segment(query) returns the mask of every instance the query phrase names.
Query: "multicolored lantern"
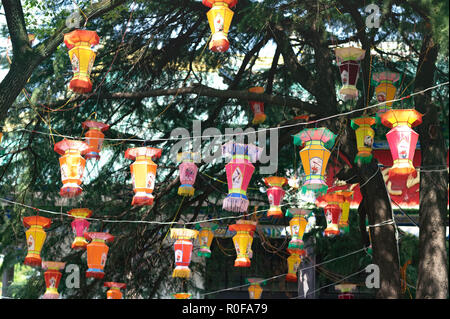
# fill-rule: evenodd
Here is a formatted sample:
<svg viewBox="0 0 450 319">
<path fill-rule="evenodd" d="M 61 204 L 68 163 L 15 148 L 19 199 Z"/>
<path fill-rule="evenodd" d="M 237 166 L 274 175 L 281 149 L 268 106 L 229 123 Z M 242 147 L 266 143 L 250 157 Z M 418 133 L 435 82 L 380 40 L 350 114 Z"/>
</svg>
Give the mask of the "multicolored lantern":
<svg viewBox="0 0 450 319">
<path fill-rule="evenodd" d="M 68 49 L 74 75 L 69 85 L 69 88 L 76 93 L 83 94 L 88 93 L 92 91 L 92 83 L 90 79 L 90 75 L 93 67 L 96 56 L 96 52 L 91 48 L 99 43 L 99 37 L 95 31 L 83 30 L 76 30 L 64 35 L 64 41 Z"/>
<path fill-rule="evenodd" d="M 266 118 L 266 114 L 264 112 L 264 102 L 250 100 L 249 103 L 252 110 L 254 114 L 254 117 L 251 124 L 256 125 L 263 123 L 264 122 Z M 253 87 L 248 90 L 248 91 L 252 93 L 256 93 L 260 94 L 264 93 L 264 88 L 262 87 Z"/>
<path fill-rule="evenodd" d="M 372 77 L 373 80 L 379 84 L 375 87 L 375 91 L 378 102 L 383 102 L 390 101 L 394 99 L 397 88 L 392 84 L 399 80 L 400 77 L 398 73 L 393 72 L 389 71 L 384 71 L 382 72 L 374 73 Z M 390 109 L 391 109 L 393 102 L 388 102 L 379 106 L 378 111 L 381 112 L 385 112 Z"/>
<path fill-rule="evenodd" d="M 302 249 L 294 248 L 288 248 L 287 251 L 288 251 L 290 255 L 287 259 L 288 269 L 288 273 L 285 278 L 286 281 L 291 282 L 297 282 L 298 278 L 297 275 L 298 269 L 301 263 L 301 255 L 302 257 L 304 251 Z"/>
<path fill-rule="evenodd" d="M 256 230 L 256 222 L 247 220 L 241 220 L 234 224 L 228 227 L 229 231 L 235 231 L 237 235 L 233 236 L 233 241 L 237 255 L 234 265 L 234 267 L 250 267 L 251 263 L 249 254 L 250 254 L 254 231 Z"/>
<path fill-rule="evenodd" d="M 229 155 L 233 157 L 230 162 L 225 166 L 226 170 L 228 186 L 228 194 L 223 203 L 223 209 L 232 212 L 246 212 L 248 208 L 249 202 L 247 198 L 246 193 L 250 180 L 255 169 L 251 162 L 256 162 L 261 155 L 262 149 L 251 144 L 242 144 L 231 141 L 221 146 L 223 156 Z"/>
<path fill-rule="evenodd" d="M 265 285 L 266 283 L 263 278 L 247 278 L 246 281 L 247 284 L 250 284 L 249 289 L 248 287 L 249 297 L 251 299 L 261 299 L 261 294 L 262 296 L 263 289 L 261 286 L 261 285 Z"/>
<path fill-rule="evenodd" d="M 40 255 L 40 253 L 46 238 L 46 233 L 43 228 L 48 228 L 51 224 L 51 219 L 45 217 L 39 216 L 29 216 L 23 218 L 23 225 L 29 229 L 25 233 L 26 235 L 28 252 L 24 260 L 24 264 L 34 267 L 41 266 L 42 261 Z"/>
<path fill-rule="evenodd" d="M 356 284 L 343 283 L 338 285 L 337 286 L 336 284 L 335 289 L 341 292 L 338 296 L 338 299 L 354 299 L 354 295 L 351 292 L 356 289 Z"/>
<path fill-rule="evenodd" d="M 182 152 L 177 154 L 177 161 L 181 163 L 179 167 L 179 170 L 181 186 L 178 189 L 178 195 L 183 196 L 193 196 L 195 190 L 193 186 L 195 182 L 198 170 L 198 169 L 195 163 L 198 160 L 199 154 L 194 152 Z"/>
<path fill-rule="evenodd" d="M 300 150 L 300 155 L 304 171 L 306 176 L 305 181 L 302 187 L 302 193 L 306 193 L 306 191 L 310 190 L 317 194 L 324 193 L 327 191 L 328 187 L 325 180 L 326 167 L 331 153 L 329 150 L 334 144 L 336 136 L 335 134 L 326 128 L 322 127 L 321 128 L 305 129 L 293 136 L 295 145 L 305 146 Z"/>
<path fill-rule="evenodd" d="M 42 269 L 47 270 L 44 274 L 45 281 L 46 285 L 46 289 L 45 293 L 42 298 L 45 299 L 58 299 L 59 297 L 58 288 L 62 275 L 60 271 L 65 268 L 66 263 L 62 262 L 44 261 L 42 263 Z"/>
<path fill-rule="evenodd" d="M 216 228 L 217 230 L 218 225 L 214 223 L 210 222 L 204 222 L 195 225 L 198 230 L 199 230 L 198 239 L 200 244 L 200 248 L 198 254 L 199 257 L 204 257 L 209 258 L 211 254 L 210 246 L 214 237 L 214 232 Z"/>
<path fill-rule="evenodd" d="M 152 205 L 154 198 L 152 194 L 155 184 L 157 165 L 152 160 L 160 157 L 162 150 L 157 148 L 147 147 L 140 147 L 136 148 L 128 148 L 125 153 L 125 158 L 136 161 L 130 166 L 132 177 L 133 189 L 135 193 L 132 201 L 132 205 Z"/>
<path fill-rule="evenodd" d="M 92 213 L 91 209 L 83 208 L 78 208 L 76 209 L 71 209 L 68 213 L 74 220 L 71 224 L 72 228 L 75 238 L 71 246 L 73 250 L 74 249 L 85 249 L 88 243 L 84 237 L 84 233 L 87 231 L 90 224 L 87 220 L 87 218 L 91 217 Z"/>
<path fill-rule="evenodd" d="M 306 254 L 306 251 L 302 248 L 304 248 L 304 244 L 303 239 L 304 232 L 308 223 L 307 219 L 304 217 L 310 214 L 311 210 L 294 208 L 289 208 L 285 216 L 292 217 L 289 223 L 290 227 L 290 231 L 291 239 L 288 246 L 289 249 L 299 249 L 299 255 L 302 256 Z"/>
<path fill-rule="evenodd" d="M 173 272 L 172 277 L 190 278 L 190 272 L 189 265 L 191 261 L 191 257 L 193 248 L 192 239 L 196 238 L 199 232 L 196 230 L 181 228 L 171 228 L 170 231 L 171 238 L 177 239 L 174 244 L 175 260 L 176 267 Z"/>
<path fill-rule="evenodd" d="M 189 293 L 175 293 L 177 294 L 173 294 L 173 297 L 176 299 L 189 299 L 191 298 L 191 294 Z"/>
<path fill-rule="evenodd" d="M 124 289 L 126 288 L 126 284 L 125 283 L 109 282 L 105 282 L 103 287 L 107 287 L 111 288 L 107 291 L 107 299 L 123 299 L 123 295 L 120 289 Z"/>
<path fill-rule="evenodd" d="M 338 223 L 339 228 L 346 232 L 348 231 L 349 224 L 348 222 L 350 207 L 350 202 L 353 196 L 353 191 L 347 190 L 342 190 L 334 192 L 338 195 L 339 195 L 343 196 L 343 200 L 345 200 L 340 204 L 342 211 L 341 216 L 339 220 L 339 225 Z"/>
<path fill-rule="evenodd" d="M 356 136 L 358 153 L 356 154 L 354 162 L 357 163 L 359 162 L 364 163 L 370 163 L 372 159 L 372 149 L 375 133 L 372 127 L 376 122 L 375 118 L 371 117 L 359 117 L 351 120 L 351 126 L 355 131 Z"/>
<path fill-rule="evenodd" d="M 326 216 L 327 227 L 324 232 L 325 236 L 332 236 L 339 235 L 340 231 L 338 226 L 341 214 L 342 214 L 341 204 L 344 202 L 344 196 L 333 193 L 328 193 L 324 196 L 324 200 L 328 203 L 324 208 L 325 218 Z"/>
<path fill-rule="evenodd" d="M 82 191 L 81 185 L 85 167 L 86 161 L 82 156 L 89 150 L 89 146 L 85 142 L 65 139 L 54 145 L 54 151 L 61 155 L 62 155 L 59 159 L 62 180 L 63 186 L 60 191 L 60 195 L 63 197 L 74 197 L 80 195 Z"/>
<path fill-rule="evenodd" d="M 415 152 L 416 145 L 418 140 L 419 134 L 410 128 L 422 124 L 422 114 L 413 109 L 398 109 L 396 110 L 389 110 L 381 115 L 381 120 L 382 124 L 392 129 L 386 134 L 393 160 L 393 165 L 389 171 L 389 178 L 392 178 L 397 175 L 402 176 L 408 175 L 414 172 L 413 159 Z"/>
<path fill-rule="evenodd" d="M 86 143 L 87 143 L 89 147 L 89 151 L 86 153 L 85 158 L 88 159 L 93 159 L 100 160 L 100 151 L 101 151 L 104 139 L 104 135 L 103 132 L 109 129 L 109 125 L 100 122 L 90 121 L 86 121 L 81 124 L 83 128 L 88 130 L 85 135 L 86 139 Z"/>
<path fill-rule="evenodd" d="M 284 215 L 280 206 L 282 202 L 285 192 L 282 187 L 288 182 L 287 178 L 274 176 L 264 178 L 265 184 L 270 187 L 267 191 L 268 198 L 270 206 L 269 211 L 268 209 L 267 216 L 269 217 L 271 216 L 276 218 L 280 218 Z"/>
<path fill-rule="evenodd" d="M 211 9 L 207 12 L 207 16 L 212 33 L 211 40 L 209 44 L 209 49 L 215 52 L 224 52 L 228 50 L 229 46 L 229 42 L 227 37 L 229 29 L 234 13 L 230 8 L 234 7 L 237 3 L 237 0 L 202 0 L 203 4 Z"/>
<path fill-rule="evenodd" d="M 363 59 L 365 55 L 365 50 L 360 49 L 355 47 L 347 47 L 343 48 L 336 48 L 335 52 L 337 63 L 339 67 L 343 86 L 339 91 L 344 101 L 354 99 L 358 97 L 358 90 L 356 87 L 359 75 L 360 63 L 359 61 Z"/>
<path fill-rule="evenodd" d="M 103 270 L 105 266 L 109 249 L 105 242 L 111 242 L 114 240 L 114 236 L 108 233 L 104 232 L 84 232 L 84 237 L 88 240 L 92 240 L 87 246 L 87 263 L 89 268 L 86 272 L 86 277 L 91 277 L 99 279 L 103 278 L 104 274 Z"/>
</svg>

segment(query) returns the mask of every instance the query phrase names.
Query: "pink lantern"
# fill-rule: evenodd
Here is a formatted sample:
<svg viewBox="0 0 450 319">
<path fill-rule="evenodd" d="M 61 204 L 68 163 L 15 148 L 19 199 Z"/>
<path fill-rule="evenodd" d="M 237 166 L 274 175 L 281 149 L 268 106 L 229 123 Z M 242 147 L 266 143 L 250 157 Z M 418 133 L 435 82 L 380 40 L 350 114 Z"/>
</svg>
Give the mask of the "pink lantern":
<svg viewBox="0 0 450 319">
<path fill-rule="evenodd" d="M 178 195 L 183 196 L 193 196 L 195 190 L 193 186 L 195 182 L 198 170 L 196 164 L 198 157 L 198 153 L 190 152 L 182 152 L 177 154 L 177 161 L 182 162 L 179 167 L 180 175 L 180 179 L 181 185 L 178 189 Z"/>
<path fill-rule="evenodd" d="M 264 179 L 266 185 L 271 186 L 267 191 L 268 198 L 270 207 L 267 213 L 268 217 L 272 216 L 276 218 L 281 218 L 283 215 L 283 213 L 280 206 L 286 191 L 281 187 L 287 183 L 287 178 L 275 176 L 271 176 Z"/>
<path fill-rule="evenodd" d="M 86 219 L 92 215 L 92 211 L 86 208 L 79 208 L 77 209 L 71 209 L 68 213 L 74 220 L 71 224 L 73 231 L 76 236 L 72 244 L 72 249 L 85 249 L 88 243 L 84 237 L 84 233 L 87 231 L 90 224 Z"/>
<path fill-rule="evenodd" d="M 172 277 L 190 278 L 190 271 L 189 266 L 191 261 L 191 257 L 193 248 L 192 239 L 196 238 L 199 232 L 196 230 L 181 228 L 171 228 L 170 231 L 171 231 L 170 236 L 177 240 L 174 244 L 175 260 L 176 267 L 173 272 Z"/>
<path fill-rule="evenodd" d="M 342 83 L 343 87 L 339 90 L 344 100 L 349 100 L 354 99 L 358 97 L 358 91 L 356 87 L 359 75 L 360 63 L 359 61 L 363 59 L 365 55 L 365 50 L 360 49 L 355 47 L 346 47 L 342 48 L 336 48 L 335 51 L 336 58 L 340 71 Z"/>
<path fill-rule="evenodd" d="M 262 149 L 251 144 L 245 144 L 235 143 L 234 141 L 230 141 L 222 146 L 222 154 L 232 156 L 231 161 L 225 166 L 226 170 L 228 186 L 228 194 L 223 203 L 223 209 L 232 212 L 246 212 L 248 208 L 249 202 L 247 198 L 246 193 L 251 177 L 255 169 L 251 162 L 256 162 L 261 155 Z"/>
</svg>

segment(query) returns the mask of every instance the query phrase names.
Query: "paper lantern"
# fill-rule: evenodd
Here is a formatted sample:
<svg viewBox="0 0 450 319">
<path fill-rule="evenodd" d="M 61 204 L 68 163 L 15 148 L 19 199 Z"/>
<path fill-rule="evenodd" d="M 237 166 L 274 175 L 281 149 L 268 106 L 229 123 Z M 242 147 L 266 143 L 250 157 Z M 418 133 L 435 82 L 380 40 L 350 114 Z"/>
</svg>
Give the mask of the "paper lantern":
<svg viewBox="0 0 450 319">
<path fill-rule="evenodd" d="M 191 298 L 191 294 L 189 293 L 175 293 L 177 294 L 173 294 L 173 297 L 176 299 L 189 299 Z"/>
<path fill-rule="evenodd" d="M 202 3 L 206 6 L 211 8 L 207 13 L 207 18 L 212 32 L 212 36 L 209 45 L 209 49 L 215 52 L 224 52 L 228 50 L 229 46 L 229 42 L 227 37 L 229 29 L 234 13 L 230 8 L 234 7 L 237 3 L 237 0 L 203 0 Z"/>
<path fill-rule="evenodd" d="M 284 215 L 280 206 L 282 202 L 285 192 L 282 187 L 288 182 L 287 178 L 274 176 L 264 178 L 265 184 L 270 187 L 267 191 L 268 200 L 269 200 L 270 207 L 266 215 L 269 217 L 271 216 L 276 218 L 280 218 Z"/>
<path fill-rule="evenodd" d="M 60 270 L 64 269 L 66 263 L 62 262 L 46 261 L 42 261 L 42 267 L 45 271 L 44 275 L 46 286 L 46 290 L 42 298 L 45 299 L 59 299 L 58 287 L 62 276 Z"/>
<path fill-rule="evenodd" d="M 252 110 L 254 114 L 254 117 L 251 124 L 256 125 L 263 123 L 264 122 L 266 118 L 266 114 L 264 112 L 264 102 L 250 100 L 249 103 Z M 265 92 L 263 87 L 253 87 L 249 89 L 249 92 L 253 93 L 257 93 L 261 94 Z"/>
<path fill-rule="evenodd" d="M 248 287 L 249 297 L 251 299 L 261 299 L 261 294 L 262 296 L 263 289 L 261 286 L 261 285 L 265 285 L 266 283 L 263 278 L 247 278 L 246 280 L 247 284 L 250 284 L 249 289 Z"/>
<path fill-rule="evenodd" d="M 105 242 L 111 242 L 114 240 L 114 236 L 108 233 L 104 232 L 84 232 L 84 237 L 88 240 L 92 240 L 87 246 L 87 259 L 88 269 L 86 272 L 86 277 L 91 277 L 99 279 L 103 278 L 104 274 L 103 270 L 105 266 L 109 249 Z"/>
<path fill-rule="evenodd" d="M 390 101 L 394 99 L 397 88 L 392 84 L 399 80 L 400 77 L 398 73 L 387 71 L 382 72 L 374 73 L 372 77 L 373 80 L 379 84 L 375 88 L 376 97 L 378 102 L 383 102 Z M 378 112 L 385 112 L 389 109 L 391 109 L 393 102 L 388 102 L 378 106 Z"/>
<path fill-rule="evenodd" d="M 325 180 L 326 167 L 331 153 L 329 150 L 334 144 L 336 136 L 335 134 L 326 128 L 322 127 L 321 128 L 305 129 L 293 136 L 295 145 L 300 145 L 305 146 L 300 150 L 300 155 L 305 175 L 305 181 L 302 187 L 302 194 L 309 190 L 312 191 L 316 194 L 324 193 L 327 191 L 328 187 Z"/>
<path fill-rule="evenodd" d="M 83 128 L 88 130 L 85 135 L 86 139 L 86 143 L 89 145 L 89 149 L 85 156 L 86 159 L 93 159 L 100 160 L 100 151 L 101 151 L 104 139 L 104 135 L 103 132 L 109 129 L 109 125 L 100 122 L 90 121 L 86 121 L 81 124 Z"/>
<path fill-rule="evenodd" d="M 0 132 L 0 144 L 1 144 L 3 136 L 3 134 L 4 133 Z"/>
<path fill-rule="evenodd" d="M 51 224 L 51 219 L 45 217 L 39 216 L 29 216 L 23 218 L 23 225 L 29 229 L 25 232 L 27 241 L 27 246 L 28 252 L 23 263 L 33 267 L 40 266 L 42 261 L 40 255 L 40 253 L 46 238 L 46 233 L 43 228 L 48 228 Z"/>
<path fill-rule="evenodd" d="M 74 75 L 69 85 L 69 88 L 76 93 L 83 94 L 88 93 L 92 91 L 92 83 L 90 79 L 90 75 L 93 67 L 96 56 L 96 52 L 91 48 L 99 43 L 99 38 L 96 32 L 87 30 L 76 30 L 64 35 L 64 41 L 68 49 Z"/>
<path fill-rule="evenodd" d="M 338 299 L 354 299 L 354 295 L 351 292 L 356 289 L 356 284 L 352 284 L 344 283 L 343 284 L 335 285 L 335 289 L 341 292 L 338 296 Z"/>
<path fill-rule="evenodd" d="M 192 239 L 196 238 L 199 232 L 196 230 L 181 228 L 171 228 L 170 231 L 171 238 L 177 239 L 174 244 L 175 260 L 176 267 L 173 272 L 172 277 L 189 278 L 190 276 L 190 272 L 189 265 L 191 261 L 191 257 L 193 248 Z"/>
<path fill-rule="evenodd" d="M 304 244 L 303 239 L 304 232 L 308 223 L 307 219 L 304 217 L 310 214 L 311 210 L 294 208 L 289 208 L 286 214 L 287 217 L 292 217 L 289 223 L 290 227 L 290 231 L 291 239 L 288 246 L 289 249 L 299 249 L 299 255 L 302 256 L 306 254 L 306 251 L 302 248 L 304 248 Z"/>
<path fill-rule="evenodd" d="M 226 170 L 228 186 L 228 194 L 223 203 L 223 209 L 232 212 L 246 212 L 248 208 L 249 202 L 247 198 L 246 193 L 251 177 L 255 169 L 251 162 L 256 162 L 260 157 L 262 149 L 251 144 L 242 144 L 231 141 L 222 146 L 222 153 L 224 156 L 228 155 L 232 156 L 231 161 L 225 166 Z"/>
<path fill-rule="evenodd" d="M 234 265 L 234 267 L 250 267 L 251 263 L 250 259 L 249 254 L 251 250 L 251 246 L 253 241 L 253 235 L 256 228 L 256 222 L 246 220 L 242 220 L 228 227 L 229 231 L 234 231 L 237 233 L 233 237 L 233 241 L 237 255 Z"/>
<path fill-rule="evenodd" d="M 386 135 L 393 160 L 393 165 L 389 171 L 389 178 L 408 175 L 414 172 L 413 159 L 419 134 L 410 128 L 422 124 L 422 114 L 413 109 L 400 109 L 396 110 L 389 110 L 381 115 L 381 120 L 382 124 L 390 128 L 392 128 Z"/>
<path fill-rule="evenodd" d="M 130 165 L 132 178 L 133 188 L 135 194 L 132 201 L 132 205 L 152 205 L 154 198 L 152 194 L 154 188 L 156 175 L 157 165 L 152 160 L 160 157 L 162 150 L 157 148 L 145 147 L 140 147 L 136 148 L 128 148 L 125 153 L 125 158 L 136 161 Z"/>
<path fill-rule="evenodd" d="M 358 91 L 356 87 L 359 75 L 360 63 L 359 61 L 363 59 L 365 55 L 365 50 L 360 49 L 355 47 L 346 47 L 344 48 L 336 48 L 335 52 L 337 63 L 339 67 L 342 83 L 342 87 L 339 92 L 344 100 L 354 99 L 358 97 Z"/>
<path fill-rule="evenodd" d="M 210 222 L 205 222 L 194 225 L 196 226 L 196 227 L 199 231 L 198 235 L 198 239 L 200 244 L 200 248 L 198 254 L 199 257 L 204 257 L 209 258 L 211 254 L 210 246 L 214 237 L 214 232 L 216 228 L 217 230 L 218 225 L 214 223 Z"/>
<path fill-rule="evenodd" d="M 181 186 L 178 189 L 178 195 L 183 196 L 193 196 L 195 190 L 193 186 L 195 182 L 198 170 L 198 169 L 195 163 L 198 159 L 198 153 L 190 152 L 182 152 L 177 154 L 177 161 L 181 163 L 179 167 L 179 170 Z"/>
<path fill-rule="evenodd" d="M 359 117 L 351 120 L 351 126 L 355 131 L 356 136 L 358 153 L 356 154 L 354 162 L 357 163 L 359 162 L 364 163 L 370 163 L 372 159 L 372 149 L 375 133 L 372 127 L 376 122 L 375 118 L 371 117 Z"/>
<path fill-rule="evenodd" d="M 72 228 L 75 238 L 71 246 L 73 250 L 74 249 L 85 249 L 88 243 L 84 237 L 84 233 L 87 231 L 90 224 L 87 220 L 87 218 L 91 217 L 92 213 L 91 209 L 83 208 L 78 208 L 76 209 L 71 209 L 68 213 L 74 220 L 71 224 Z"/>
<path fill-rule="evenodd" d="M 81 185 L 85 167 L 86 160 L 82 156 L 88 151 L 89 147 L 85 142 L 65 139 L 54 145 L 54 151 L 61 155 L 62 155 L 59 159 L 61 175 L 63 186 L 60 191 L 60 195 L 63 197 L 74 197 L 80 195 L 82 191 Z"/>
<path fill-rule="evenodd" d="M 350 207 L 350 202 L 353 196 L 353 191 L 347 190 L 339 190 L 341 191 L 336 191 L 335 194 L 343 196 L 343 201 L 340 205 L 342 212 L 340 217 L 338 226 L 345 232 L 349 231 L 348 230 L 348 226 L 349 226 L 348 222 Z"/>
<path fill-rule="evenodd" d="M 287 259 L 288 269 L 288 273 L 285 278 L 286 281 L 291 282 L 297 282 L 298 278 L 297 275 L 298 269 L 301 263 L 301 256 L 303 255 L 303 251 L 302 249 L 294 248 L 288 248 L 287 251 L 288 251 L 290 255 Z"/>
<path fill-rule="evenodd" d="M 103 287 L 107 287 L 111 288 L 107 291 L 107 299 L 123 299 L 123 295 L 120 289 L 124 289 L 126 288 L 126 284 L 125 283 L 109 282 L 105 282 Z"/>
<path fill-rule="evenodd" d="M 341 204 L 344 202 L 344 196 L 333 193 L 329 193 L 324 196 L 324 200 L 328 203 L 324 208 L 325 218 L 326 216 L 327 227 L 324 232 L 325 236 L 333 236 L 341 234 L 338 226 L 341 214 L 342 214 Z"/>
</svg>

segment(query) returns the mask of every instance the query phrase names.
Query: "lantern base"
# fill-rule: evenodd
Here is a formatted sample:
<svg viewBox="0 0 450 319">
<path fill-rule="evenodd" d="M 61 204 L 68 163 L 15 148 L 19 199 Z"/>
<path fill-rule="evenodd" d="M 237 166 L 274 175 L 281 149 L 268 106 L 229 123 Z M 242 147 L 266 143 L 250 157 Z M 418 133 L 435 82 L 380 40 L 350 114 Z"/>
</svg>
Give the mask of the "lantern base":
<svg viewBox="0 0 450 319">
<path fill-rule="evenodd" d="M 259 114 L 255 114 L 253 119 L 252 122 L 253 125 L 257 125 L 262 123 L 265 122 L 266 118 L 266 114 L 265 113 L 261 113 Z"/>
<path fill-rule="evenodd" d="M 209 44 L 209 49 L 214 52 L 224 52 L 228 50 L 229 48 L 229 42 L 225 33 L 221 32 L 218 32 L 213 34 L 211 40 Z"/>
<path fill-rule="evenodd" d="M 173 277 L 185 278 L 189 278 L 190 276 L 190 270 L 188 267 L 184 266 L 177 266 L 174 270 L 172 276 Z"/>
<path fill-rule="evenodd" d="M 235 260 L 234 267 L 250 267 L 251 263 L 250 259 L 248 258 L 238 258 Z"/>
<path fill-rule="evenodd" d="M 42 299 L 59 299 L 59 293 L 47 293 L 47 292 L 43 295 Z"/>
<path fill-rule="evenodd" d="M 280 207 L 272 207 L 268 210 L 267 215 L 267 217 L 281 218 L 283 217 L 283 213 Z"/>
<path fill-rule="evenodd" d="M 230 193 L 223 201 L 223 209 L 228 211 L 235 212 L 246 212 L 248 208 L 249 202 L 246 196 L 238 193 Z"/>
<path fill-rule="evenodd" d="M 297 282 L 298 280 L 297 275 L 295 274 L 290 274 L 290 273 L 286 275 L 285 280 L 288 282 Z"/>
<path fill-rule="evenodd" d="M 91 81 L 89 78 L 83 79 L 78 78 L 74 78 L 70 81 L 69 85 L 69 89 L 76 93 L 81 94 L 83 94 L 91 92 L 93 86 Z"/>
<path fill-rule="evenodd" d="M 394 164 L 390 169 L 388 174 L 390 178 L 402 176 L 407 176 L 415 172 L 416 170 L 413 165 L 412 166 L 408 160 L 406 163 L 394 163 Z"/>
<path fill-rule="evenodd" d="M 105 275 L 103 271 L 99 269 L 91 268 L 89 268 L 86 272 L 86 277 L 89 278 L 93 278 L 102 279 L 104 276 Z"/>
<path fill-rule="evenodd" d="M 314 193 L 316 197 L 327 192 L 328 186 L 327 184 L 320 180 L 321 181 L 310 181 L 310 180 L 305 182 L 301 189 L 301 193 L 302 195 L 306 195 L 308 191 L 310 191 Z"/>
<path fill-rule="evenodd" d="M 29 254 L 25 257 L 24 264 L 33 267 L 40 267 L 42 263 L 42 260 L 40 256 L 36 254 L 31 254 L 33 253 Z"/>
<path fill-rule="evenodd" d="M 88 244 L 88 243 L 84 237 L 76 237 L 71 246 L 72 249 L 85 249 Z"/>
<path fill-rule="evenodd" d="M 67 197 L 69 198 L 78 196 L 82 193 L 82 189 L 79 185 L 75 184 L 69 184 L 71 185 L 66 185 L 61 188 L 60 191 L 60 195 L 63 197 Z"/>
<path fill-rule="evenodd" d="M 97 152 L 92 151 L 88 153 L 84 156 L 86 160 L 92 159 L 99 160 L 100 158 L 100 156 L 98 152 Z"/>
<path fill-rule="evenodd" d="M 193 196 L 195 191 L 195 188 L 191 186 L 193 185 L 182 184 L 178 189 L 178 195 L 183 196 Z"/>
<path fill-rule="evenodd" d="M 152 205 L 154 200 L 154 196 L 152 194 L 142 193 L 138 193 L 133 197 L 131 205 L 136 206 L 142 206 L 146 205 L 148 206 Z"/>
<path fill-rule="evenodd" d="M 339 229 L 331 228 L 326 228 L 324 232 L 325 236 L 335 236 L 340 234 L 340 233 Z"/>
<path fill-rule="evenodd" d="M 200 257 L 204 257 L 209 258 L 211 255 L 211 251 L 209 250 L 201 250 L 198 252 L 198 256 Z"/>
<path fill-rule="evenodd" d="M 373 155 L 370 153 L 363 152 L 359 152 L 355 157 L 354 163 L 359 164 L 357 163 L 368 164 L 371 162 Z"/>
<path fill-rule="evenodd" d="M 358 91 L 356 87 L 354 86 L 348 85 L 342 87 L 339 92 L 342 97 L 343 97 L 344 101 L 358 98 Z"/>
</svg>

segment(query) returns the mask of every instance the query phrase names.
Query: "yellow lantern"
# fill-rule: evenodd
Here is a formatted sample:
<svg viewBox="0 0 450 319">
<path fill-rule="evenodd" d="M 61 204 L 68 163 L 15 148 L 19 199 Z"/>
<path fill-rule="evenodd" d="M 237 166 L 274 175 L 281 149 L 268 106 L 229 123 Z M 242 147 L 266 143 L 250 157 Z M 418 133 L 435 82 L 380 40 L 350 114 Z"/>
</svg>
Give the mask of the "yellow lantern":
<svg viewBox="0 0 450 319">
<path fill-rule="evenodd" d="M 360 162 L 363 163 L 370 163 L 372 159 L 372 149 L 375 133 L 372 127 L 376 122 L 375 118 L 371 117 L 359 117 L 351 120 L 351 126 L 355 131 L 356 136 L 358 153 L 357 154 L 354 161 L 356 163 Z"/>
<path fill-rule="evenodd" d="M 390 109 L 391 109 L 393 102 L 387 102 L 385 101 L 390 101 L 394 99 L 397 88 L 392 84 L 399 80 L 400 77 L 398 73 L 387 71 L 382 72 L 374 73 L 372 79 L 379 84 L 375 87 L 375 91 L 378 102 L 386 102 L 378 107 L 379 112 L 385 112 Z"/>
<path fill-rule="evenodd" d="M 230 8 L 231 8 L 237 4 L 237 0 L 203 0 L 202 3 L 206 6 L 212 8 L 207 12 L 207 16 L 212 33 L 211 42 L 210 40 L 209 47 L 211 51 L 218 52 L 224 52 L 228 50 L 229 46 L 229 42 L 227 37 L 229 29 L 234 13 Z"/>
<path fill-rule="evenodd" d="M 297 277 L 297 272 L 299 267 L 301 263 L 301 256 L 303 252 L 303 250 L 302 249 L 294 248 L 289 248 L 286 250 L 290 253 L 290 257 L 287 258 L 288 269 L 288 273 L 285 278 L 286 281 L 291 282 L 297 282 L 298 278 Z"/>
<path fill-rule="evenodd" d="M 237 255 L 234 265 L 236 267 L 250 267 L 251 262 L 250 259 L 251 251 L 251 247 L 253 240 L 253 235 L 256 228 L 256 222 L 251 221 L 247 220 L 241 220 L 234 224 L 229 226 L 229 230 L 238 232 L 233 237 L 233 241 Z"/>
<path fill-rule="evenodd" d="M 348 231 L 348 226 L 349 226 L 348 222 L 350 207 L 350 200 L 352 199 L 353 195 L 353 191 L 347 190 L 341 190 L 334 192 L 338 195 L 342 195 L 344 199 L 344 201 L 340 203 L 340 204 L 342 211 L 338 226 L 344 230 L 344 232 Z"/>
<path fill-rule="evenodd" d="M 299 249 L 299 255 L 303 255 L 307 253 L 303 250 L 304 245 L 303 238 L 304 232 L 306 228 L 308 222 L 305 217 L 307 215 L 311 212 L 311 210 L 294 208 L 289 208 L 285 216 L 291 216 L 292 218 L 289 223 L 290 227 L 290 231 L 291 239 L 288 246 L 289 249 Z"/>
<path fill-rule="evenodd" d="M 261 294 L 262 296 L 263 288 L 260 286 L 266 284 L 266 280 L 265 282 L 262 278 L 247 278 L 246 280 L 247 284 L 250 284 L 249 289 L 248 287 L 249 297 L 251 299 L 261 299 Z"/>
<path fill-rule="evenodd" d="M 198 239 L 200 244 L 200 248 L 198 254 L 199 257 L 204 257 L 209 258 L 211 254 L 210 246 L 214 237 L 214 230 L 217 229 L 218 225 L 214 223 L 208 222 L 204 222 L 202 223 L 196 224 L 196 228 L 199 230 Z"/>
<path fill-rule="evenodd" d="M 25 259 L 24 264 L 34 267 L 41 266 L 42 261 L 40 255 L 40 253 L 46 238 L 46 233 L 43 228 L 48 228 L 51 224 L 51 219 L 45 217 L 39 216 L 30 216 L 23 218 L 23 225 L 29 228 L 26 232 L 26 236 L 28 249 L 28 253 Z"/>
</svg>

